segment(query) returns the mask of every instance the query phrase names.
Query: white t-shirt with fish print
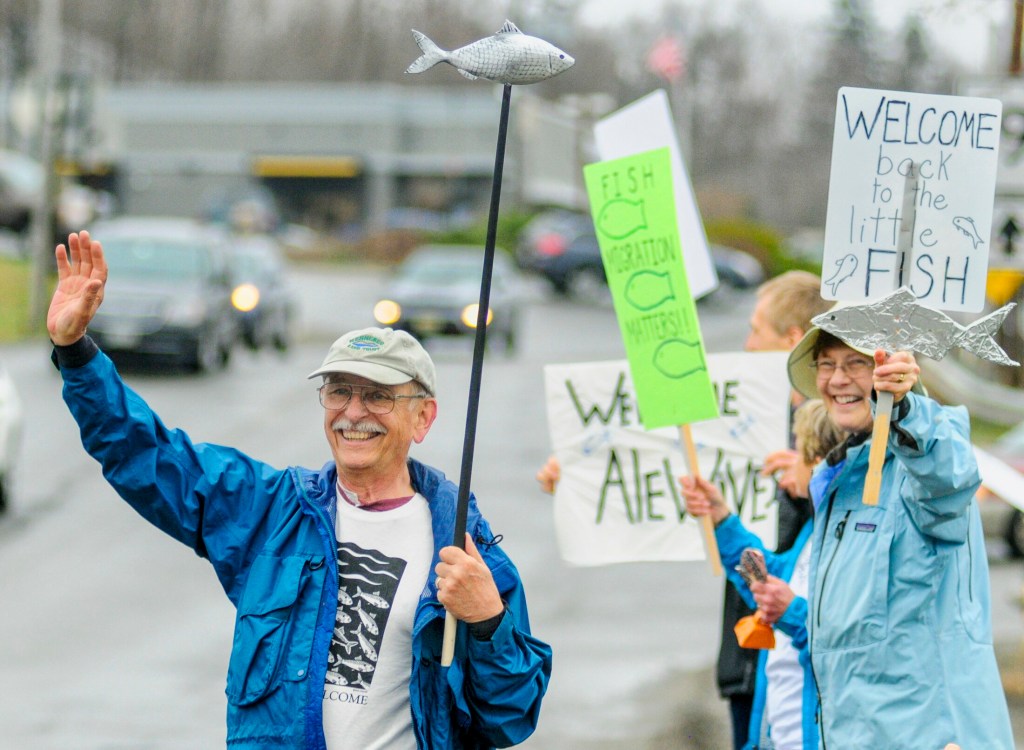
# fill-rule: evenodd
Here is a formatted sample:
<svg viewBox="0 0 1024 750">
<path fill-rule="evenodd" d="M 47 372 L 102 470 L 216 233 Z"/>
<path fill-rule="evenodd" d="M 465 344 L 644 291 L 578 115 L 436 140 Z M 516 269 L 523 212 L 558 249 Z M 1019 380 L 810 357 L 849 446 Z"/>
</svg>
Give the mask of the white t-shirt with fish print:
<svg viewBox="0 0 1024 750">
<path fill-rule="evenodd" d="M 427 578 L 434 551 L 430 512 L 425 498 L 418 494 L 402 506 L 377 513 L 359 508 L 339 499 L 337 519 L 339 601 L 323 696 L 323 721 L 328 750 L 416 750 L 409 699 L 409 681 L 411 673 L 412 629 L 416 608 Z"/>
</svg>

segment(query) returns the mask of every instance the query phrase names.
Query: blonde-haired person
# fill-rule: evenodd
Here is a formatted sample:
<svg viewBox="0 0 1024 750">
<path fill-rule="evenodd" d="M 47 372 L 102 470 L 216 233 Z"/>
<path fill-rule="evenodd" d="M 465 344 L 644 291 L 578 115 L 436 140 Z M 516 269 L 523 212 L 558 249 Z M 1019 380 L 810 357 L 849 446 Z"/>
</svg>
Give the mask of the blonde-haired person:
<svg viewBox="0 0 1024 750">
<path fill-rule="evenodd" d="M 759 651 L 757 674 L 746 749 L 771 747 L 775 750 L 818 750 L 817 692 L 807 650 L 807 591 L 813 521 L 808 519 L 800 531 L 795 544 L 785 552 L 773 553 L 729 511 L 720 492 L 703 495 L 688 492 L 686 480 L 681 480 L 688 510 L 694 516 L 710 515 L 716 522 L 716 534 L 723 563 L 731 580 L 748 604 L 757 607 L 761 620 L 777 628 L 775 649 Z M 778 483 L 794 497 L 808 498 L 808 486 L 812 470 L 845 436 L 830 418 L 822 400 L 815 399 L 804 402 L 795 412 L 793 426 L 798 460 L 785 470 Z M 764 555 L 769 575 L 766 581 L 747 584 L 735 568 L 746 548 L 758 548 Z"/>
</svg>

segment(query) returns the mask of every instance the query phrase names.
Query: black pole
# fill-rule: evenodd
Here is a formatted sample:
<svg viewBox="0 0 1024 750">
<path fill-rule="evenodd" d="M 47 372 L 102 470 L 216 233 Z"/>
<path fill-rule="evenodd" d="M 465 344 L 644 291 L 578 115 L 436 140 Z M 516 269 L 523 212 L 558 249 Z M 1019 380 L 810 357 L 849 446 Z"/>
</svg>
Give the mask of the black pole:
<svg viewBox="0 0 1024 750">
<path fill-rule="evenodd" d="M 477 420 L 480 396 L 490 291 L 495 247 L 504 157 L 507 134 L 511 93 L 511 84 L 504 84 L 487 231 L 477 318 L 461 470 L 452 545 L 464 549 Z M 457 621 L 449 611 L 446 615 L 441 660 L 443 667 L 452 664 L 455 646 Z"/>
<path fill-rule="evenodd" d="M 510 84 L 504 84 L 487 231 L 476 327 L 464 442 L 454 533 L 453 545 L 464 548 L 477 419 L 480 396 L 483 362 L 485 351 L 488 312 L 503 169 L 512 88 Z"/>
</svg>

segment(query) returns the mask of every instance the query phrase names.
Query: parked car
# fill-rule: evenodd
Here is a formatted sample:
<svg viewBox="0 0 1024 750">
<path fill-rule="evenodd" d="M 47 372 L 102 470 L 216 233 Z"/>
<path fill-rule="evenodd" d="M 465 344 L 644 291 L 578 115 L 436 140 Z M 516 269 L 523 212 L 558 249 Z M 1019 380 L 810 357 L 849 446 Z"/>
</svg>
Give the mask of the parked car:
<svg viewBox="0 0 1024 750">
<path fill-rule="evenodd" d="M 0 150 L 0 227 L 19 233 L 27 229 L 31 221 L 32 212 L 38 204 L 43 190 L 44 174 L 40 164 L 26 155 L 10 150 Z"/>
<path fill-rule="evenodd" d="M 484 252 L 482 247 L 457 245 L 425 245 L 414 249 L 398 267 L 382 299 L 375 304 L 373 314 L 379 324 L 407 331 L 421 340 L 437 336 L 474 335 L 477 321 Z M 521 281 L 512 260 L 499 249 L 495 253 L 490 291 L 487 341 L 501 340 L 507 352 L 514 350 L 519 322 L 519 310 L 522 292 Z"/>
<path fill-rule="evenodd" d="M 520 235 L 516 252 L 516 261 L 521 268 L 545 276 L 557 293 L 579 299 L 589 299 L 603 291 L 607 284 L 598 242 L 591 217 L 587 214 L 564 210 L 551 210 L 539 214 L 526 225 Z M 765 280 L 765 273 L 759 261 L 749 254 L 734 248 L 713 244 L 709 250 L 720 283 L 733 288 L 744 289 L 755 287 Z"/>
<path fill-rule="evenodd" d="M 516 260 L 520 268 L 542 275 L 558 294 L 585 299 L 589 294 L 607 285 L 599 248 L 591 217 L 587 214 L 557 209 L 540 213 L 525 226 L 519 236 L 516 251 Z"/>
<path fill-rule="evenodd" d="M 1024 515 L 1018 506 L 1024 505 L 1024 489 L 1018 494 L 1009 481 L 1003 481 L 997 486 L 995 482 L 984 486 L 978 491 L 979 508 L 981 512 L 983 526 L 987 536 L 1002 539 L 1007 545 L 1012 556 L 1024 559 Z M 989 447 L 986 452 L 998 459 L 1020 475 L 1024 475 L 1024 421 L 1004 434 Z M 1015 497 L 1003 497 L 998 494 L 1000 485 L 1008 488 L 1003 492 L 1015 492 Z M 986 466 L 980 461 L 983 457 L 979 455 L 979 463 L 984 481 L 986 477 Z M 990 470 L 994 472 L 1002 467 L 995 466 Z"/>
<path fill-rule="evenodd" d="M 230 238 L 230 251 L 229 270 L 232 281 L 231 301 L 239 323 L 242 340 L 250 349 L 257 350 L 269 346 L 284 352 L 291 344 L 297 304 L 287 280 L 287 265 L 279 243 L 269 235 L 236 235 Z"/>
<path fill-rule="evenodd" d="M 0 513 L 4 512 L 9 506 L 11 495 L 11 479 L 21 439 L 23 417 L 21 404 L 13 380 L 4 368 L 0 365 Z"/>
<path fill-rule="evenodd" d="M 45 174 L 42 164 L 30 157 L 17 151 L 0 149 L 0 227 L 20 235 L 29 229 L 33 215 L 40 203 L 45 185 Z M 55 222 L 56 240 L 63 241 L 70 231 L 75 231 L 109 214 L 112 209 L 113 197 L 108 193 L 79 184 L 68 178 L 62 178 L 57 185 L 58 194 L 55 207 Z"/>
<path fill-rule="evenodd" d="M 238 336 L 238 321 L 231 303 L 232 286 L 227 264 L 228 252 L 225 233 L 190 220 L 145 217 L 117 219 L 96 224 L 91 230 L 91 235 L 101 242 L 110 270 L 103 303 L 89 327 L 89 333 L 103 350 L 112 355 L 135 354 L 169 359 L 192 370 L 210 371 L 223 367 L 228 363 Z"/>
</svg>

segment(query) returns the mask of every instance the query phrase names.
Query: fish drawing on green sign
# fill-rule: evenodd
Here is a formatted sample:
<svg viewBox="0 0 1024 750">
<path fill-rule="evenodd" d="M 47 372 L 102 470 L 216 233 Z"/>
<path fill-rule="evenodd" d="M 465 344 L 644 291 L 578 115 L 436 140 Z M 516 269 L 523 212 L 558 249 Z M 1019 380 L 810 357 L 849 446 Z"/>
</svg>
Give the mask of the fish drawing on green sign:
<svg viewBox="0 0 1024 750">
<path fill-rule="evenodd" d="M 668 339 L 660 344 L 656 349 L 653 360 L 653 364 L 657 370 L 667 377 L 675 379 L 681 379 L 706 369 L 702 348 L 699 341 L 688 341 L 681 339 Z"/>
<path fill-rule="evenodd" d="M 618 240 L 625 239 L 639 230 L 647 228 L 644 199 L 635 201 L 624 198 L 616 198 L 605 204 L 598 217 L 597 226 L 601 233 L 610 238 Z"/>
<path fill-rule="evenodd" d="M 658 272 L 651 270 L 642 270 L 632 275 L 627 281 L 624 293 L 626 301 L 635 308 L 644 311 L 654 309 L 669 300 L 675 299 L 671 277 L 668 272 Z"/>
</svg>

